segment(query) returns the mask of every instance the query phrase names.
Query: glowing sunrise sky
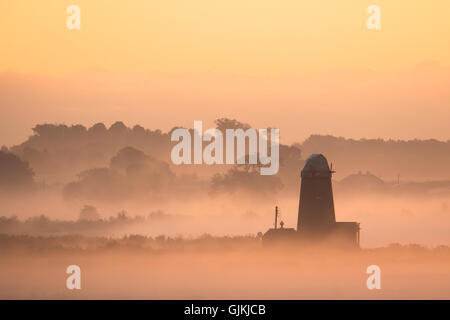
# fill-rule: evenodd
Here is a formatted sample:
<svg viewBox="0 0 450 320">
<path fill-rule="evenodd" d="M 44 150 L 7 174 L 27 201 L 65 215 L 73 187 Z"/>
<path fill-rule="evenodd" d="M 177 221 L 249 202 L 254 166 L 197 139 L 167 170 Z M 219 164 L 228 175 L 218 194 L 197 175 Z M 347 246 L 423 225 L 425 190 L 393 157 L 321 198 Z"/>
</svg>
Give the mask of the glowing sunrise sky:
<svg viewBox="0 0 450 320">
<path fill-rule="evenodd" d="M 450 1 L 446 0 L 371 0 L 321 1 L 275 0 L 130 0 L 124 1 L 94 0 L 16 0 L 0 2 L 0 144 L 9 145 L 20 142 L 31 133 L 30 127 L 42 122 L 91 125 L 99 120 L 109 124 L 116 120 L 123 120 L 129 127 L 137 123 L 147 127 L 168 130 L 176 125 L 192 126 L 193 119 L 211 123 L 215 118 L 226 116 L 248 122 L 257 127 L 278 126 L 285 142 L 299 141 L 314 133 L 331 134 L 357 138 L 428 138 L 449 139 L 450 107 Z M 67 30 L 66 25 L 66 9 L 72 3 L 81 7 L 81 30 Z M 368 30 L 366 9 L 371 3 L 381 7 L 382 30 Z"/>
</svg>

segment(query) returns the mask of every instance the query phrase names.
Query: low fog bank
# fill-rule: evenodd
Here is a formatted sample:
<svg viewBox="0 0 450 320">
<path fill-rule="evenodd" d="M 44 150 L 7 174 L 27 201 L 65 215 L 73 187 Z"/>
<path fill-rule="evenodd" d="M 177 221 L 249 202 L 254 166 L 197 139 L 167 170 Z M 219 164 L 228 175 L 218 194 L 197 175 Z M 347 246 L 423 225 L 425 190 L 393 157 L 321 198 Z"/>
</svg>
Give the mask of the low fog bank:
<svg viewBox="0 0 450 320">
<path fill-rule="evenodd" d="M 170 159 L 171 146 L 170 132 L 146 129 L 138 125 L 131 128 L 119 121 L 107 128 L 102 122 L 88 128 L 81 125 L 63 125 L 43 124 L 35 126 L 32 136 L 21 145 L 0 149 L 0 233 L 50 236 L 53 235 L 76 234 L 91 236 L 121 236 L 132 233 L 147 236 L 198 236 L 206 233 L 218 236 L 254 235 L 273 226 L 274 207 L 278 205 L 285 227 L 296 227 L 301 170 L 311 152 L 323 153 L 337 172 L 333 176 L 333 188 L 337 221 L 356 221 L 361 223 L 361 245 L 365 248 L 383 246 L 393 242 L 433 245 L 450 244 L 450 183 L 447 163 L 450 156 L 450 141 L 422 140 L 407 141 L 352 139 L 314 135 L 302 143 L 280 146 L 280 171 L 274 176 L 261 176 L 259 165 L 188 165 L 174 166 Z M 252 127 L 237 120 L 222 118 L 215 121 L 218 130 Z"/>
<path fill-rule="evenodd" d="M 275 199 L 256 200 L 250 196 L 242 196 L 202 197 L 164 203 L 127 203 L 120 206 L 113 204 L 71 204 L 52 198 L 48 201 L 42 198 L 36 198 L 20 202 L 14 201 L 9 208 L 6 202 L 0 203 L 1 212 L 0 219 L 0 233 L 11 234 L 40 235 L 44 236 L 55 235 L 76 234 L 92 236 L 121 236 L 129 234 L 137 234 L 154 237 L 159 235 L 188 237 L 208 234 L 219 236 L 255 235 L 259 232 L 263 233 L 273 226 L 275 204 L 280 208 L 280 219 L 284 222 L 286 227 L 297 228 L 298 196 L 279 196 Z M 335 196 L 336 221 L 356 221 L 361 223 L 361 246 L 365 248 L 383 246 L 393 243 L 416 243 L 429 246 L 450 245 L 450 202 L 447 197 L 437 196 L 426 197 L 394 196 L 380 194 L 362 193 L 356 195 L 339 193 L 336 189 Z"/>
<path fill-rule="evenodd" d="M 3 253 L 0 257 L 0 298 L 5 299 L 161 299 L 450 299 L 450 248 L 444 246 L 429 248 L 413 245 L 402 246 L 395 245 L 374 249 L 352 250 L 332 250 L 316 247 L 290 248 L 263 248 L 258 237 L 203 237 L 196 239 L 147 238 L 140 236 L 131 236 L 118 239 L 75 237 L 56 237 L 50 238 L 2 235 L 0 241 Z M 81 290 L 66 290 L 65 285 L 68 276 L 65 272 L 67 267 L 73 264 L 80 265 L 82 281 Z M 366 271 L 367 267 L 375 264 L 381 268 L 381 290 L 368 290 L 366 286 L 368 275 Z"/>
</svg>

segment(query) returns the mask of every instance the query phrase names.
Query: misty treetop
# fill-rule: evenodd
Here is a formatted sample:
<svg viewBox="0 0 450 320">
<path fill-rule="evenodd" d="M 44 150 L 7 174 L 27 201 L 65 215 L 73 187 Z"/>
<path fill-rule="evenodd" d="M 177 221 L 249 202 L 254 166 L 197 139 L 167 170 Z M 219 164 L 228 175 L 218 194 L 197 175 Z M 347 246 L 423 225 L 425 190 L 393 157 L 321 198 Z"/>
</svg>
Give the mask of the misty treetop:
<svg viewBox="0 0 450 320">
<path fill-rule="evenodd" d="M 303 142 L 290 145 L 280 144 L 280 170 L 274 177 L 257 177 L 258 166 L 244 167 L 236 165 L 212 166 L 174 166 L 170 160 L 170 151 L 173 144 L 170 140 L 170 132 L 163 132 L 159 129 L 151 130 L 138 125 L 130 127 L 119 121 L 108 127 L 101 122 L 89 127 L 80 125 L 46 124 L 36 125 L 30 138 L 21 144 L 10 148 L 3 147 L 0 167 L 2 192 L 21 186 L 32 190 L 34 186 L 43 187 L 53 187 L 63 192 L 67 199 L 113 199 L 119 201 L 133 197 L 157 199 L 163 194 L 178 197 L 196 192 L 212 195 L 224 193 L 247 192 L 265 197 L 280 191 L 298 193 L 300 172 L 304 164 L 304 159 L 312 153 L 322 153 L 331 161 L 336 172 L 334 179 L 341 180 L 351 174 L 368 171 L 385 182 L 417 180 L 450 180 L 450 141 L 416 140 L 407 141 L 372 139 L 350 139 L 328 135 L 312 135 Z M 250 125 L 234 119 L 220 118 L 215 123 L 219 130 L 240 128 L 249 129 Z M 367 176 L 351 180 L 353 184 L 363 183 Z M 380 183 L 376 190 L 385 189 Z"/>
<path fill-rule="evenodd" d="M 22 160 L 17 156 L 11 153 L 3 151 L 0 151 L 0 192 L 18 192 L 31 191 L 35 188 L 34 177 L 34 173 L 27 162 Z"/>
</svg>

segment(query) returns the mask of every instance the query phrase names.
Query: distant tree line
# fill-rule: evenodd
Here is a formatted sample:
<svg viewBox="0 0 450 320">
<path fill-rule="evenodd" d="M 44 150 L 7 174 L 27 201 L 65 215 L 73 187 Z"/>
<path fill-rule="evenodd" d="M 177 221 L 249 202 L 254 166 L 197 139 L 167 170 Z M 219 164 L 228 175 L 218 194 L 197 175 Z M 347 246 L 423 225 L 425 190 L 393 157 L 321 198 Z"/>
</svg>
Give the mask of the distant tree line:
<svg viewBox="0 0 450 320">
<path fill-rule="evenodd" d="M 298 192 L 300 173 L 307 157 L 312 153 L 323 153 L 336 171 L 334 178 L 340 180 L 359 171 L 368 171 L 387 182 L 414 180 L 441 180 L 450 179 L 450 141 L 424 140 L 403 141 L 399 140 L 365 139 L 356 140 L 326 135 L 312 135 L 302 143 L 290 145 L 280 144 L 280 169 L 277 175 L 261 177 L 258 173 L 259 166 L 226 165 L 222 166 L 174 166 L 170 161 L 170 152 L 172 145 L 169 132 L 145 129 L 141 126 L 128 127 L 122 122 L 116 122 L 108 128 L 101 122 L 87 128 L 81 125 L 68 125 L 41 124 L 34 127 L 32 136 L 22 144 L 9 148 L 3 147 L 0 156 L 0 193 L 17 190 L 33 190 L 42 185 L 62 186 L 63 195 L 68 199 L 115 199 L 119 201 L 133 197 L 147 197 L 151 199 L 163 197 L 178 197 L 196 192 L 211 194 L 246 192 L 264 197 L 281 192 Z M 216 120 L 216 127 L 223 131 L 229 128 L 250 128 L 250 125 L 233 119 L 222 118 Z"/>
</svg>

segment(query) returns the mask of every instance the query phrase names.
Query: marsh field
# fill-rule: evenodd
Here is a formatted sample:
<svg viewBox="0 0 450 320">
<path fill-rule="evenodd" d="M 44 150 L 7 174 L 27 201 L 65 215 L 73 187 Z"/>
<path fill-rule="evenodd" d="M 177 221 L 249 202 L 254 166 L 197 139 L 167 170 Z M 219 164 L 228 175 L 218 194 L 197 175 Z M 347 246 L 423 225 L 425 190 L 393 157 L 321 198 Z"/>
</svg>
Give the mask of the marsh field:
<svg viewBox="0 0 450 320">
<path fill-rule="evenodd" d="M 347 251 L 327 249 L 323 247 L 287 248 L 264 248 L 257 237 L 218 237 L 205 236 L 194 239 L 149 238 L 140 236 L 128 236 L 116 239 L 111 238 L 72 236 L 49 237 L 9 236 L 2 235 L 0 242 L 2 253 L 0 260 L 0 298 L 5 299 L 450 299 L 450 247 L 444 246 L 426 248 L 416 245 L 395 245 L 374 249 L 364 249 Z M 66 267 L 75 264 L 81 268 L 81 290 L 67 290 L 66 285 Z M 381 270 L 381 290 L 367 290 L 366 281 L 369 276 L 366 272 L 367 266 L 377 264 Z"/>
</svg>

